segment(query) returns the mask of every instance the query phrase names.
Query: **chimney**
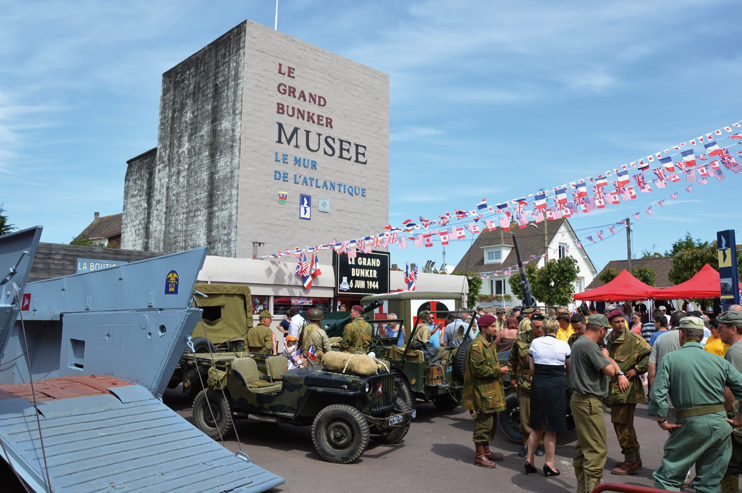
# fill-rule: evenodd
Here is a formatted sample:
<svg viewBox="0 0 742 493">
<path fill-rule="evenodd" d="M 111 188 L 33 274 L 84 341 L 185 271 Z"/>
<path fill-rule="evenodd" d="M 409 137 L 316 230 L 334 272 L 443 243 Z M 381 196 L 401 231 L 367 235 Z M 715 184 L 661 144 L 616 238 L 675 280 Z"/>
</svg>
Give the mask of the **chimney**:
<svg viewBox="0 0 742 493">
<path fill-rule="evenodd" d="M 98 221 L 99 219 L 99 212 L 94 212 L 94 221 L 93 221 L 94 223 Z"/>
</svg>

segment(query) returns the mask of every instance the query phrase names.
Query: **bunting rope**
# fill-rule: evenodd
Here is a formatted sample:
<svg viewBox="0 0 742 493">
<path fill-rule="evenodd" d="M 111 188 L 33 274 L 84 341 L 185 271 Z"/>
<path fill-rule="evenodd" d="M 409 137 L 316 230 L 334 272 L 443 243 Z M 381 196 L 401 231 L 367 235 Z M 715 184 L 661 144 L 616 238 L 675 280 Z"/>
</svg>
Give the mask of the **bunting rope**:
<svg viewBox="0 0 742 493">
<path fill-rule="evenodd" d="M 397 244 L 400 249 L 407 249 L 407 239 L 413 240 L 414 246 L 433 247 L 432 236 L 439 236 L 442 245 L 447 245 L 451 239 L 466 239 L 466 230 L 473 236 L 481 232 L 479 221 L 486 216 L 502 215 L 495 221 L 486 218 L 482 224 L 490 231 L 500 228 L 509 230 L 514 218 L 520 228 L 526 228 L 531 221 L 538 223 L 602 209 L 609 205 L 618 205 L 637 198 L 636 189 L 631 184 L 632 177 L 641 193 L 649 193 L 654 191 L 643 175 L 655 164 L 660 165 L 650 171 L 658 178 L 649 180 L 658 189 L 666 189 L 669 183 L 681 182 L 683 174 L 689 183 L 684 189 L 690 193 L 694 183 L 705 185 L 710 177 L 722 182 L 725 178 L 721 165 L 737 175 L 742 169 L 732 153 L 742 154 L 735 146 L 742 145 L 742 120 L 717 130 L 598 175 L 586 177 L 548 190 L 544 189 L 524 197 L 489 206 L 485 198 L 471 211 L 456 209 L 454 215 L 447 212 L 434 221 L 419 216 L 419 223 L 406 219 L 399 228 L 388 224 L 385 232 L 341 242 L 335 239 L 327 244 L 294 249 L 263 256 L 260 258 L 278 258 L 292 255 L 301 258 L 304 254 L 325 250 L 331 250 L 354 257 L 357 249 L 369 254 L 372 249 Z M 653 205 L 658 204 L 663 207 L 668 198 L 676 199 L 678 191 L 643 209 L 651 216 Z M 598 241 L 590 235 L 584 238 L 594 243 L 605 240 L 604 230 L 595 231 Z M 445 227 L 455 218 L 463 222 L 444 230 L 429 230 L 431 226 Z M 614 236 L 616 227 L 625 220 L 609 226 L 610 236 Z M 428 230 L 408 238 L 405 234 L 421 229 Z M 612 190 L 607 190 L 609 177 L 614 177 Z M 638 172 L 630 177 L 628 168 L 635 168 Z M 533 210 L 526 210 L 532 197 Z M 592 195 L 588 197 L 588 183 L 592 189 Z M 572 199 L 568 198 L 568 189 L 572 189 Z M 641 214 L 640 210 L 633 216 L 638 220 Z M 314 258 L 312 264 L 319 268 Z"/>
</svg>

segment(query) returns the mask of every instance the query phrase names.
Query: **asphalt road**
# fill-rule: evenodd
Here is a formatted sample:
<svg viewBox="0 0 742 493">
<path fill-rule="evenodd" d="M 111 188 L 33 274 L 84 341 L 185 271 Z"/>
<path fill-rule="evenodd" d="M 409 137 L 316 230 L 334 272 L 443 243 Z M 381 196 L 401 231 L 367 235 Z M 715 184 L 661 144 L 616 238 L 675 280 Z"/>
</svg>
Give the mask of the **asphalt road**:
<svg viewBox="0 0 742 493">
<path fill-rule="evenodd" d="M 417 403 L 417 416 L 404 440 L 396 445 L 371 444 L 361 457 L 352 464 L 341 465 L 325 462 L 314 450 L 309 427 L 267 424 L 250 420 L 236 420 L 236 428 L 242 443 L 242 450 L 248 454 L 252 462 L 285 478 L 286 484 L 271 491 L 292 492 L 318 491 L 350 493 L 358 492 L 421 491 L 479 491 L 491 491 L 494 485 L 496 491 L 566 492 L 576 490 L 576 481 L 571 464 L 577 432 L 572 431 L 558 435 L 556 464 L 561 473 L 559 477 L 544 478 L 543 474 L 526 476 L 523 471 L 524 459 L 517 456 L 520 446 L 506 441 L 498 431 L 490 449 L 504 455 L 506 459 L 493 470 L 473 466 L 474 450 L 472 440 L 473 419 L 461 408 L 448 412 L 439 411 L 431 404 Z M 663 445 L 667 435 L 646 412 L 646 405 L 638 405 L 636 425 L 641 447 L 644 470 L 633 476 L 614 476 L 609 473 L 617 460 L 623 460 L 610 420 L 609 410 L 605 413 L 609 450 L 604 481 L 647 486 L 653 486 L 652 473 L 661 463 Z M 190 400 L 181 395 L 180 387 L 166 392 L 164 402 L 187 419 L 191 419 Z M 233 451 L 238 451 L 238 444 L 233 434 L 224 441 L 224 446 Z M 543 468 L 543 458 L 536 457 L 536 467 Z"/>
</svg>

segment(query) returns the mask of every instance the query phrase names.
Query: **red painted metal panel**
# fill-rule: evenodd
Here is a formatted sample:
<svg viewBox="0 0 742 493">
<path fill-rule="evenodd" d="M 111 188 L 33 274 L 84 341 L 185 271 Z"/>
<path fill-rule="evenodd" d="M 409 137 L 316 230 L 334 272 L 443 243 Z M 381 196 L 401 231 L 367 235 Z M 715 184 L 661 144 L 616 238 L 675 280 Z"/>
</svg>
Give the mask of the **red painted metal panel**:
<svg viewBox="0 0 742 493">
<path fill-rule="evenodd" d="M 130 385 L 130 383 L 111 377 L 96 375 L 68 377 L 59 377 L 33 383 L 37 402 L 43 402 L 47 401 L 105 394 L 111 394 L 107 389 L 111 387 L 117 387 Z M 15 398 L 23 398 L 33 403 L 33 396 L 31 390 L 31 383 L 26 384 L 4 385 L 0 386 L 0 400 Z"/>
</svg>

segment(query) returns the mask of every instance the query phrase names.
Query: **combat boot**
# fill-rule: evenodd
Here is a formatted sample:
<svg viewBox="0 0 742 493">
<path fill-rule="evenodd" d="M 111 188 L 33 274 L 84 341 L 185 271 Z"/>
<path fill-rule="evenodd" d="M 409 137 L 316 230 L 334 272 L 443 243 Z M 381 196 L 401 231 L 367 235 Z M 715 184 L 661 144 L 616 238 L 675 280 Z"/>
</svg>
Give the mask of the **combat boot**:
<svg viewBox="0 0 742 493">
<path fill-rule="evenodd" d="M 636 463 L 638 464 L 639 470 L 642 470 L 643 469 L 643 465 L 642 460 L 641 458 L 637 458 Z M 621 461 L 615 463 L 616 468 L 621 468 L 624 463 L 625 462 Z"/>
<path fill-rule="evenodd" d="M 634 475 L 638 474 L 639 470 L 639 466 L 638 461 L 632 462 L 624 461 L 621 465 L 621 467 L 614 468 L 611 472 L 611 474 L 616 475 Z"/>
<path fill-rule="evenodd" d="M 490 468 L 496 468 L 496 463 L 492 462 L 485 456 L 484 449 L 484 443 L 475 443 L 476 453 L 474 464 L 481 467 Z"/>
<path fill-rule="evenodd" d="M 489 443 L 483 443 L 483 445 L 484 455 L 491 461 L 503 461 L 504 457 L 500 454 L 491 452 L 490 448 L 489 447 Z"/>
<path fill-rule="evenodd" d="M 721 481 L 721 493 L 739 493 L 739 477 L 732 475 L 725 475 Z"/>
</svg>

